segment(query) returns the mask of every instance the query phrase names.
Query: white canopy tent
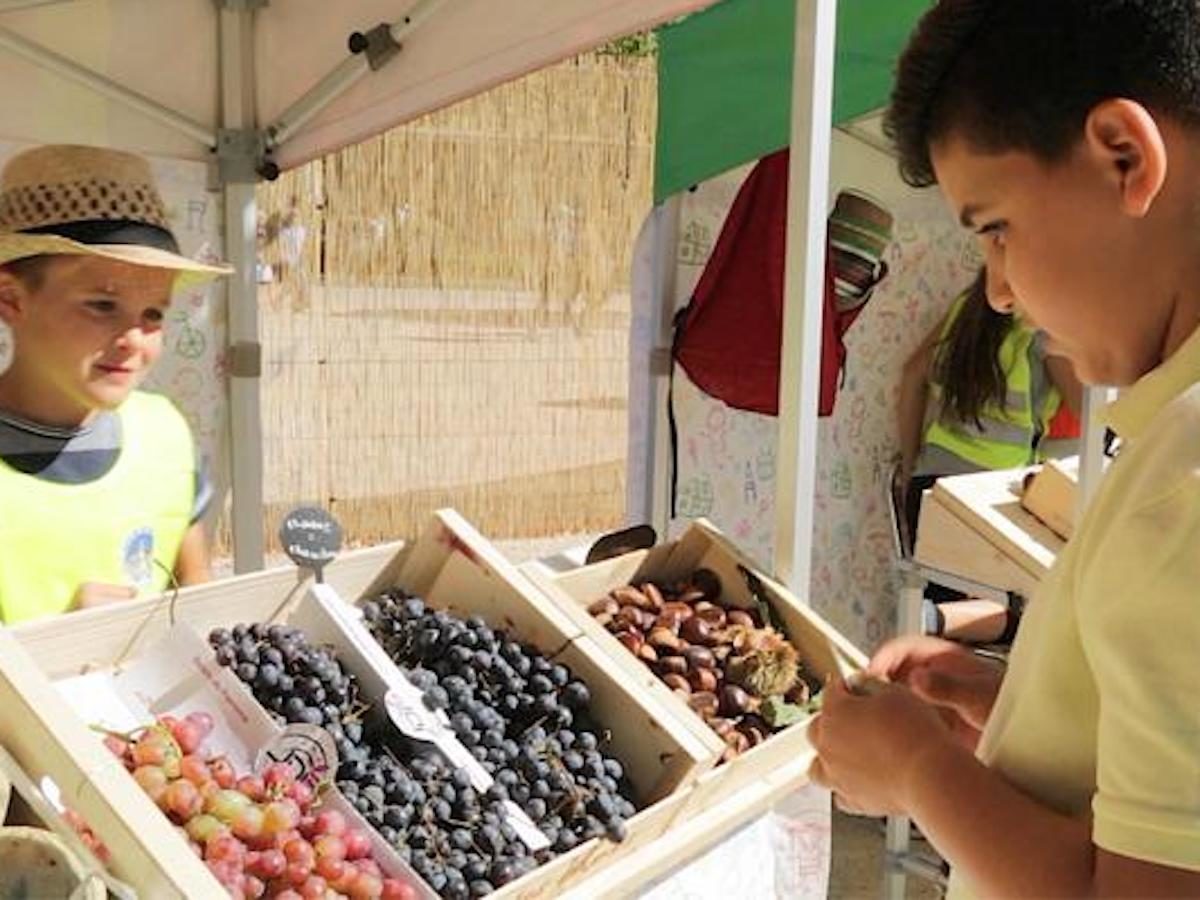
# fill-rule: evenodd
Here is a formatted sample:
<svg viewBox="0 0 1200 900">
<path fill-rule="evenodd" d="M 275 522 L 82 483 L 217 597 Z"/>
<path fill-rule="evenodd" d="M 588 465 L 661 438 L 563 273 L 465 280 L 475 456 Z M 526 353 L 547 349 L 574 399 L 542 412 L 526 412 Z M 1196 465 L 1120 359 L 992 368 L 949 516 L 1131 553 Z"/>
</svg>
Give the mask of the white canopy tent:
<svg viewBox="0 0 1200 900">
<path fill-rule="evenodd" d="M 262 449 L 259 395 L 260 355 L 255 279 L 256 182 L 510 79 L 622 36 L 710 5 L 714 0 L 360 0 L 350 3 L 303 0 L 0 0 L 0 137 L 20 142 L 69 142 L 114 146 L 162 157 L 211 162 L 225 201 L 225 255 L 238 269 L 229 286 L 230 425 L 235 569 L 246 572 L 262 566 Z"/>
</svg>

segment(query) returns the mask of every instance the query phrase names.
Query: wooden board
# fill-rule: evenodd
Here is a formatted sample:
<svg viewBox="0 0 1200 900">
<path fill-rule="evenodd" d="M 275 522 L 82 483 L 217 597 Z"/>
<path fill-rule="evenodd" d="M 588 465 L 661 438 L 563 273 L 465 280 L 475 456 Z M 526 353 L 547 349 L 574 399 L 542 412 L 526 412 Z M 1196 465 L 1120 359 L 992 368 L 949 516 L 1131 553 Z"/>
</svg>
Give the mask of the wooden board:
<svg viewBox="0 0 1200 900">
<path fill-rule="evenodd" d="M 669 582 L 683 579 L 700 567 L 710 568 L 722 579 L 724 604 L 752 607 L 754 600 L 739 567 L 743 567 L 759 578 L 762 590 L 809 670 L 819 678 L 841 676 L 866 666 L 866 657 L 786 588 L 762 572 L 709 522 L 697 521 L 678 540 L 555 576 L 534 564 L 522 569 L 552 600 L 573 617 L 580 630 L 606 654 L 614 666 L 645 682 L 645 689 L 683 721 L 694 735 L 720 754 L 725 744 L 683 700 L 666 686 L 587 612 L 588 606 L 614 588 L 645 577 Z M 794 775 L 794 788 L 802 785 L 813 756 L 806 734 L 809 719 L 772 736 L 768 741 L 730 762 L 706 772 L 683 797 L 677 820 L 681 823 L 703 818 L 702 831 L 714 840 L 732 830 L 743 820 L 767 809 L 779 794 L 759 789 L 776 773 L 786 770 Z M 728 814 L 708 814 L 717 808 L 728 810 Z M 620 867 L 622 874 L 630 863 L 624 860 Z"/>
<path fill-rule="evenodd" d="M 1032 470 L 1018 469 L 942 478 L 935 484 L 931 493 L 933 498 L 1005 556 L 1038 581 L 1052 565 L 1065 542 L 1045 525 L 1020 505 L 1024 477 Z M 924 517 L 918 535 L 918 544 L 925 535 Z"/>
<path fill-rule="evenodd" d="M 950 509 L 945 506 L 937 496 L 927 495 L 922 505 L 918 539 L 913 559 L 919 564 L 1006 591 L 1012 591 L 1029 598 L 1041 579 L 1041 572 L 1030 572 L 1004 553 Z"/>
<path fill-rule="evenodd" d="M 714 756 L 673 715 L 660 707 L 646 689 L 653 677 L 647 670 L 638 679 L 611 666 L 606 655 L 585 638 L 571 617 L 554 605 L 457 514 L 442 510 L 415 542 L 394 544 L 347 554 L 325 569 L 326 581 L 345 599 L 352 601 L 396 586 L 420 595 L 432 606 L 465 615 L 480 615 L 494 625 L 504 627 L 577 673 L 589 685 L 597 720 L 611 731 L 610 750 L 624 764 L 643 810 L 628 823 L 629 837 L 621 846 L 606 840 L 589 841 L 492 895 L 499 897 L 553 897 L 605 860 L 627 853 L 664 833 L 681 807 L 653 802 L 693 783 L 710 766 Z M 186 622 L 202 634 L 215 627 L 272 619 L 283 621 L 304 596 L 309 579 L 290 567 L 243 576 L 180 591 L 176 595 L 123 604 L 15 627 L 9 630 L 50 676 L 58 678 L 130 660 L 166 633 L 173 621 Z M 146 800 L 154 815 L 142 830 L 149 843 L 186 846 L 168 836 L 169 822 Z M 69 711 L 63 710 L 87 744 L 106 754 L 101 744 Z M 137 793 L 137 787 L 115 761 L 117 780 Z"/>
</svg>

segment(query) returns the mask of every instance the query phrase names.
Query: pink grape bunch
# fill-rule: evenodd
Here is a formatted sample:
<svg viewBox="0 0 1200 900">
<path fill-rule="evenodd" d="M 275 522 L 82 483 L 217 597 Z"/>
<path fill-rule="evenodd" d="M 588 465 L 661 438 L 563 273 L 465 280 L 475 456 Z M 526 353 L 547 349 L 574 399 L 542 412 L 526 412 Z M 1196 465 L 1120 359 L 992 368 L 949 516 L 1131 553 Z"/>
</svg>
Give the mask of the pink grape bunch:
<svg viewBox="0 0 1200 900">
<path fill-rule="evenodd" d="M 285 763 L 272 763 L 257 774 L 238 774 L 225 756 L 208 756 L 202 746 L 213 727 L 213 718 L 206 712 L 192 712 L 182 718 L 162 716 L 153 725 L 127 736 L 108 734 L 104 743 L 120 758 L 142 789 L 171 820 L 219 882 L 235 900 L 253 900 L 264 897 L 279 900 L 415 900 L 419 895 L 411 885 L 398 879 L 386 877 L 373 857 L 370 839 L 336 810 L 320 810 L 317 793 Z"/>
</svg>

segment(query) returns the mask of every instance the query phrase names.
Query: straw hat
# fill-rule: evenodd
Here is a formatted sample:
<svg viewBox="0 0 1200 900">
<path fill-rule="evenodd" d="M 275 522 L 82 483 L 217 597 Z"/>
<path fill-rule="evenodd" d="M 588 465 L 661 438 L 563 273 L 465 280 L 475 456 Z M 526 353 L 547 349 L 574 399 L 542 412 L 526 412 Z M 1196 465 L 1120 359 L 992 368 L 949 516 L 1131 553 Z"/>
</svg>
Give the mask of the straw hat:
<svg viewBox="0 0 1200 900">
<path fill-rule="evenodd" d="M 13 156 L 0 174 L 0 264 L 42 254 L 93 255 L 136 265 L 178 271 L 177 288 L 194 286 L 232 271 L 228 266 L 205 264 L 183 256 L 170 229 L 164 205 L 158 191 L 148 161 L 134 154 L 103 148 L 69 145 L 46 145 Z"/>
</svg>

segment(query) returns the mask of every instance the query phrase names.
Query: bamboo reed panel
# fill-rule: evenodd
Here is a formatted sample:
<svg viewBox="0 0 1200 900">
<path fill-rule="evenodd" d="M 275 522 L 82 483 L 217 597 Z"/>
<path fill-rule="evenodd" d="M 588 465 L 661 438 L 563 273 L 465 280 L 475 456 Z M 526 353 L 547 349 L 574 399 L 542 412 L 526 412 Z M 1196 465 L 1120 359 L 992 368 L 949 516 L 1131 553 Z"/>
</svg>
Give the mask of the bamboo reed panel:
<svg viewBox="0 0 1200 900">
<path fill-rule="evenodd" d="M 538 72 L 297 170 L 260 189 L 262 258 L 277 269 L 278 280 L 260 290 L 264 352 L 265 530 L 272 542 L 280 513 L 293 504 L 315 501 L 333 508 L 354 543 L 372 543 L 412 531 L 436 508 L 452 504 L 494 537 L 532 537 L 609 528 L 623 520 L 631 250 L 651 200 L 656 87 L 654 59 L 587 56 Z"/>
</svg>

